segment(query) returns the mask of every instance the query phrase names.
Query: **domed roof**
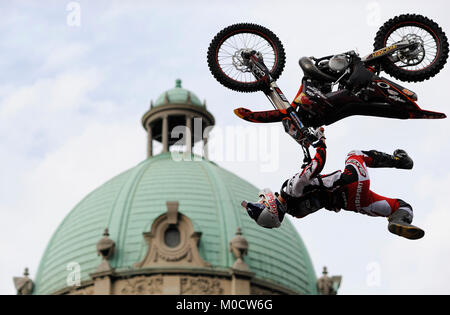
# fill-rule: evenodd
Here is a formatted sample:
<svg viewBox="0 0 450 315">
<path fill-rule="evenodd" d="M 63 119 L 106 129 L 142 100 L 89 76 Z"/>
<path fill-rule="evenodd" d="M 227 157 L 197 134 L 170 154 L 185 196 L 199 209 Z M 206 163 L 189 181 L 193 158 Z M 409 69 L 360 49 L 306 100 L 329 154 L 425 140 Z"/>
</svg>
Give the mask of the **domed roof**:
<svg viewBox="0 0 450 315">
<path fill-rule="evenodd" d="M 198 106 L 203 106 L 199 98 L 192 92 L 186 89 L 182 88 L 182 82 L 179 78 L 176 81 L 175 87 L 163 93 L 158 97 L 152 107 L 156 107 L 168 104 L 188 104 Z"/>
<path fill-rule="evenodd" d="M 171 153 L 163 153 L 144 161 L 110 180 L 85 197 L 66 217 L 57 229 L 46 248 L 36 276 L 34 294 L 49 294 L 67 286 L 68 263 L 77 262 L 81 268 L 81 280 L 88 280 L 90 273 L 94 272 L 102 260 L 96 254 L 96 244 L 106 227 L 109 227 L 110 238 L 116 242 L 116 252 L 109 262 L 116 271 L 129 270 L 145 257 L 148 248 L 143 236 L 143 232 L 149 232 L 154 219 L 167 212 L 166 201 L 179 201 L 179 212 L 192 219 L 195 230 L 202 233 L 199 245 L 200 256 L 215 268 L 231 268 L 236 260 L 229 250 L 229 243 L 235 236 L 236 231 L 239 226 L 249 245 L 248 255 L 243 258 L 256 278 L 280 284 L 299 293 L 316 294 L 316 277 L 307 251 L 300 237 L 288 219 L 284 221 L 281 228 L 272 230 L 264 229 L 255 224 L 240 206 L 241 200 L 253 200 L 258 192 L 257 188 L 235 175 L 206 160 L 194 161 L 174 161 L 171 157 Z"/>
</svg>

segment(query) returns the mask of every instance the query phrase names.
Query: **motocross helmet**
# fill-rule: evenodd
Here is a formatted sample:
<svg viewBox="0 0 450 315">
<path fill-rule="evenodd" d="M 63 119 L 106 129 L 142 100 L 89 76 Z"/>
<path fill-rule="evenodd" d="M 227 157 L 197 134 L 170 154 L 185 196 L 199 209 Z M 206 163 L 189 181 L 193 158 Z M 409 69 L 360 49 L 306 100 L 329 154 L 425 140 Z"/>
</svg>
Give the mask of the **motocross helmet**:
<svg viewBox="0 0 450 315">
<path fill-rule="evenodd" d="M 244 200 L 241 205 L 246 209 L 250 217 L 259 225 L 266 228 L 276 228 L 280 226 L 286 212 L 285 206 L 279 201 L 277 197 L 273 192 L 268 189 L 264 189 L 259 195 L 260 199 L 257 203 L 251 203 Z"/>
</svg>

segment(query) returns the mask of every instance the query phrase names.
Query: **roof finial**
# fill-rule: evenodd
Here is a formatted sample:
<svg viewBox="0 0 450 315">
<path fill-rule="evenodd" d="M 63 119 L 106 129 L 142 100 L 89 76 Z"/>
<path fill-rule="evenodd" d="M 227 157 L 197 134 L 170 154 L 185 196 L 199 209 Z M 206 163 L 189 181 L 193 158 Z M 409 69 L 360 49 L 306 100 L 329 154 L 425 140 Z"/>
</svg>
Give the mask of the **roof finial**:
<svg viewBox="0 0 450 315">
<path fill-rule="evenodd" d="M 102 238 L 98 241 L 96 246 L 97 252 L 98 255 L 102 257 L 102 261 L 101 263 L 97 268 L 96 272 L 101 272 L 113 270 L 108 261 L 111 258 L 115 251 L 115 242 L 111 239 L 109 237 L 109 229 L 105 228 L 103 235 L 103 238 Z"/>
<path fill-rule="evenodd" d="M 191 104 L 192 103 L 191 98 L 191 94 L 189 90 L 187 93 L 187 99 L 186 100 L 187 104 Z"/>
<path fill-rule="evenodd" d="M 176 79 L 176 86 L 174 87 L 179 88 L 181 88 L 182 87 L 181 82 L 182 84 L 182 80 L 180 79 Z"/>
<path fill-rule="evenodd" d="M 18 295 L 29 295 L 32 293 L 34 285 L 32 280 L 28 277 L 29 273 L 28 268 L 25 268 L 24 275 L 23 277 L 14 277 L 13 280 Z"/>
<path fill-rule="evenodd" d="M 322 277 L 320 277 L 317 281 L 317 287 L 319 294 L 326 295 L 336 295 L 339 288 L 342 280 L 342 276 L 333 276 L 329 277 L 327 267 L 323 267 Z"/>
<path fill-rule="evenodd" d="M 244 262 L 243 257 L 248 254 L 248 251 L 249 245 L 246 239 L 243 237 L 241 228 L 239 227 L 238 226 L 235 237 L 230 241 L 229 246 L 230 251 L 232 252 L 236 259 L 235 263 L 233 264 L 232 268 L 246 271 L 250 271 L 248 265 Z"/>
</svg>

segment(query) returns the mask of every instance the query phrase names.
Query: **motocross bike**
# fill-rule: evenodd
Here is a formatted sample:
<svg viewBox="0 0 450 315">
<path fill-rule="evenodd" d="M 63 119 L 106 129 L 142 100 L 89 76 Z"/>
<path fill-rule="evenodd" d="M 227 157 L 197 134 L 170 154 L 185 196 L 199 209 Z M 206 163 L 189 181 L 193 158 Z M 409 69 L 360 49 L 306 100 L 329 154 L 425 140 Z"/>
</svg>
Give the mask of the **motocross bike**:
<svg viewBox="0 0 450 315">
<path fill-rule="evenodd" d="M 241 92 L 249 92 L 262 91 L 276 109 L 256 112 L 241 107 L 234 111 L 237 116 L 248 121 L 261 123 L 282 122 L 286 130 L 295 140 L 301 144 L 305 155 L 305 164 L 311 160 L 307 143 L 314 143 L 317 139 L 314 134 L 313 129 L 323 125 L 329 125 L 341 119 L 354 115 L 359 115 L 401 119 L 435 119 L 446 118 L 445 114 L 421 109 L 417 104 L 417 94 L 379 75 L 383 71 L 400 81 L 417 82 L 426 80 L 436 75 L 444 66 L 448 58 L 449 48 L 447 37 L 440 27 L 433 21 L 420 15 L 404 14 L 389 20 L 377 32 L 374 44 L 374 52 L 362 58 L 354 51 L 319 58 L 303 57 L 299 62 L 304 74 L 300 88 L 293 102 L 290 103 L 276 83 L 284 68 L 286 58 L 282 43 L 272 31 L 260 25 L 247 23 L 235 24 L 225 28 L 216 35 L 210 44 L 207 56 L 209 68 L 214 77 L 225 87 Z"/>
</svg>

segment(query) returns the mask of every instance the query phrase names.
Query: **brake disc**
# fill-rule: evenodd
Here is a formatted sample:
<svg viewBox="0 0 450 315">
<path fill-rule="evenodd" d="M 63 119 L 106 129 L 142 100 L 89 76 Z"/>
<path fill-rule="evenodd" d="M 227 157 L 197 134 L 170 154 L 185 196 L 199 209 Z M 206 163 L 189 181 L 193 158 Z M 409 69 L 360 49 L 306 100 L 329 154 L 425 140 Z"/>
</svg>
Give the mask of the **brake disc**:
<svg viewBox="0 0 450 315">
<path fill-rule="evenodd" d="M 419 36 L 415 34 L 409 34 L 403 37 L 402 41 L 408 41 L 411 43 L 415 43 L 416 47 L 411 48 L 409 47 L 399 51 L 397 53 L 398 60 L 402 62 L 405 65 L 402 67 L 410 66 L 414 66 L 420 64 L 424 60 L 425 56 L 425 52 L 423 39 Z"/>
<path fill-rule="evenodd" d="M 242 57 L 242 53 L 248 51 L 248 49 L 240 49 L 236 51 L 232 57 L 232 61 L 233 65 L 236 69 L 237 70 L 241 72 L 251 72 L 251 69 L 249 69 L 249 65 L 247 61 Z"/>
</svg>

